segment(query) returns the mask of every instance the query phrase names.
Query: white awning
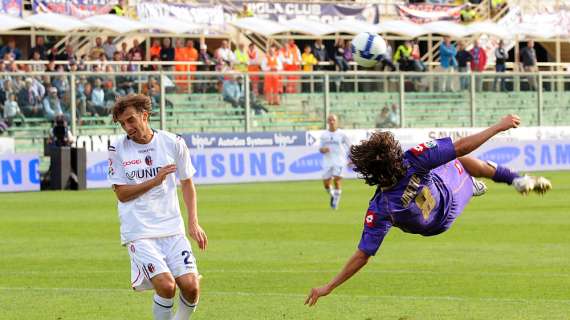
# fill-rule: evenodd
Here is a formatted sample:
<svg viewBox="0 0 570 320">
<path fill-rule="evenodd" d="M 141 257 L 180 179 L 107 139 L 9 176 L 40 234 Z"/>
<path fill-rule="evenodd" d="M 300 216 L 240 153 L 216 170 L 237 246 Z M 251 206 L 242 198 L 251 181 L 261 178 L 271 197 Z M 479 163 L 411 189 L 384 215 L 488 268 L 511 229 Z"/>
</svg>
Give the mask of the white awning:
<svg viewBox="0 0 570 320">
<path fill-rule="evenodd" d="M 119 34 L 132 32 L 139 30 L 149 29 L 150 27 L 140 22 L 123 17 L 111 14 L 105 15 L 97 15 L 89 17 L 83 20 L 85 22 L 89 24 L 94 27 L 102 29 L 110 30 Z"/>
<path fill-rule="evenodd" d="M 34 27 L 39 28 L 43 28 L 56 31 L 63 32 L 68 32 L 73 30 L 82 29 L 87 29 L 91 27 L 91 26 L 75 18 L 65 15 L 58 14 L 54 13 L 39 13 L 25 18 L 25 21 L 31 23 Z"/>
<path fill-rule="evenodd" d="M 8 31 L 16 29 L 30 27 L 30 23 L 20 18 L 11 16 L 9 15 L 0 14 L 0 31 Z"/>
<path fill-rule="evenodd" d="M 379 26 L 376 24 L 372 24 L 364 21 L 353 19 L 345 19 L 334 23 L 332 25 L 336 32 L 343 32 L 347 33 L 356 34 L 364 32 L 368 32 L 377 33 L 379 30 Z"/>
<path fill-rule="evenodd" d="M 390 33 L 408 36 L 412 38 L 425 34 L 430 33 L 419 25 L 411 22 L 400 20 L 390 20 L 388 21 L 382 22 L 378 25 L 379 33 Z"/>
<path fill-rule="evenodd" d="M 512 34 L 502 26 L 498 24 L 489 22 L 475 22 L 468 25 L 466 29 L 468 35 L 485 34 L 495 36 L 499 38 L 507 39 L 512 37 Z"/>
<path fill-rule="evenodd" d="M 167 16 L 162 16 L 164 17 L 151 18 L 139 21 L 146 25 L 150 29 L 162 31 L 170 33 L 179 34 L 191 32 L 196 31 L 201 29 L 201 27 L 193 23 L 185 22 L 176 18 Z"/>
<path fill-rule="evenodd" d="M 246 18 L 239 19 L 229 23 L 240 29 L 241 29 L 260 34 L 268 37 L 275 34 L 285 32 L 289 29 L 285 26 L 280 24 L 273 21 L 254 17 Z"/>
<path fill-rule="evenodd" d="M 457 38 L 461 38 L 467 35 L 466 27 L 460 24 L 454 22 L 446 21 L 436 21 L 421 25 L 421 27 L 427 31 L 427 33 L 446 35 Z"/>
<path fill-rule="evenodd" d="M 336 32 L 335 28 L 331 25 L 322 23 L 317 21 L 310 20 L 303 18 L 297 18 L 280 23 L 287 27 L 289 32 L 295 32 L 312 35 L 320 36 L 328 34 L 332 34 Z"/>
</svg>

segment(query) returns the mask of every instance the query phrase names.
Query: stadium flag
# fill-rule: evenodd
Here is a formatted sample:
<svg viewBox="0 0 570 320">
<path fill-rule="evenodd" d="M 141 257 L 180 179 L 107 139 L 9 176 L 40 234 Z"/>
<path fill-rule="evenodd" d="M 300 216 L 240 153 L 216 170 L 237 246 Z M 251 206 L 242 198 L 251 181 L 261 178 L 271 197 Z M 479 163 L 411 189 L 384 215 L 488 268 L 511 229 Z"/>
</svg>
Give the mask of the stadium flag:
<svg viewBox="0 0 570 320">
<path fill-rule="evenodd" d="M 32 5 L 34 13 L 55 13 L 67 15 L 80 18 L 96 15 L 108 14 L 114 5 L 118 4 L 118 0 L 80 0 L 70 1 L 48 0 L 33 0 Z"/>
<path fill-rule="evenodd" d="M 230 15 L 233 21 L 240 12 L 236 10 L 242 8 L 244 3 L 248 3 L 248 8 L 252 11 L 254 16 L 259 18 L 277 21 L 279 22 L 296 18 L 303 18 L 329 24 L 341 20 L 348 18 L 352 18 L 374 24 L 378 23 L 380 18 L 379 4 L 366 4 L 346 5 L 327 3 L 280 2 L 275 1 L 259 2 L 233 1 L 231 6 L 224 5 L 224 10 L 226 14 Z"/>
<path fill-rule="evenodd" d="M 3 0 L 1 1 L 0 2 L 0 14 L 4 14 L 12 16 L 16 16 L 21 17 L 22 15 L 22 0 Z"/>
<path fill-rule="evenodd" d="M 451 21 L 460 22 L 460 11 L 463 9 L 464 5 L 455 6 L 451 5 L 440 5 L 424 3 L 425 4 L 418 4 L 396 5 L 396 8 L 398 13 L 402 19 L 417 23 L 426 23 L 436 21 Z"/>
</svg>

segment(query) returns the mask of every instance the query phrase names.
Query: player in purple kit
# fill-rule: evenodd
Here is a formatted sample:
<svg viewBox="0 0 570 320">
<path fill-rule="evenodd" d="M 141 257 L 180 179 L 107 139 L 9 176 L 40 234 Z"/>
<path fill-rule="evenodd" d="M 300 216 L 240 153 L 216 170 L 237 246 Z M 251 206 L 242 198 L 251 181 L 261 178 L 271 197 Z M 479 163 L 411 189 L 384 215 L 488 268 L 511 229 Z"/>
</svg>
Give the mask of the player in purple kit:
<svg viewBox="0 0 570 320">
<path fill-rule="evenodd" d="M 466 155 L 473 151 L 496 134 L 517 127 L 520 123 L 520 118 L 515 115 L 507 115 L 496 124 L 478 133 L 461 139 L 453 143 L 449 137 L 420 144 L 404 153 L 391 132 L 376 132 L 367 140 L 351 148 L 350 158 L 360 176 L 369 185 L 378 186 L 365 215 L 364 228 L 358 248 L 341 271 L 328 284 L 312 290 L 304 303 L 313 306 L 321 296 L 326 296 L 360 270 L 377 251 L 386 235 L 392 226 L 397 227 L 405 232 L 429 236 L 437 235 L 449 229 L 456 218 L 460 215 L 472 196 L 482 195 L 486 190 L 486 186 L 474 177 L 485 177 L 497 182 L 513 185 L 518 192 L 525 194 L 534 191 L 541 194 L 551 189 L 551 183 L 544 177 L 521 176 L 505 167 L 489 161 L 485 162 Z"/>
</svg>

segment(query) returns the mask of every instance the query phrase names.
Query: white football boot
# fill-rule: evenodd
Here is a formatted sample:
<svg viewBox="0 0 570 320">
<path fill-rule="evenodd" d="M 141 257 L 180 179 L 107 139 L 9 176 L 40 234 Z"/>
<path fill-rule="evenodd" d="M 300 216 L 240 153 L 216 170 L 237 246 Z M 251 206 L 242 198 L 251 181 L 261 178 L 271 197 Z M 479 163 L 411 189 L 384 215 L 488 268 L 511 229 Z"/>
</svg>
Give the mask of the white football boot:
<svg viewBox="0 0 570 320">
<path fill-rule="evenodd" d="M 473 187 L 473 196 L 475 197 L 484 195 L 487 191 L 487 187 L 485 183 L 482 181 L 475 179 L 477 178 L 472 177 Z"/>
<path fill-rule="evenodd" d="M 542 195 L 552 188 L 551 182 L 547 179 L 543 177 L 539 177 L 524 175 L 513 180 L 513 186 L 517 191 L 523 195 L 528 195 L 532 191 Z"/>
</svg>

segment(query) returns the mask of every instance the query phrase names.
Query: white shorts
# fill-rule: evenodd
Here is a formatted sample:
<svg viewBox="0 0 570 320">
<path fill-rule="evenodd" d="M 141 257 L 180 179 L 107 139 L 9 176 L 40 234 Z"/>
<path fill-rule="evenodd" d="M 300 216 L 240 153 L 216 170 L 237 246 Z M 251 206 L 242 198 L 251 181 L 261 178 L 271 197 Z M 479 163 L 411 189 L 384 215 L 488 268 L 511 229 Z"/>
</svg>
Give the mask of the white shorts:
<svg viewBox="0 0 570 320">
<path fill-rule="evenodd" d="M 126 244 L 131 260 L 131 285 L 134 290 L 140 291 L 154 289 L 150 279 L 159 274 L 167 272 L 172 274 L 174 278 L 190 273 L 198 273 L 195 257 L 193 255 L 190 244 L 185 235 L 175 235 L 166 237 L 135 240 Z"/>
<path fill-rule="evenodd" d="M 326 180 L 331 178 L 334 177 L 342 177 L 342 173 L 344 168 L 341 166 L 330 166 L 332 167 L 325 168 L 325 170 L 322 177 Z"/>
</svg>

